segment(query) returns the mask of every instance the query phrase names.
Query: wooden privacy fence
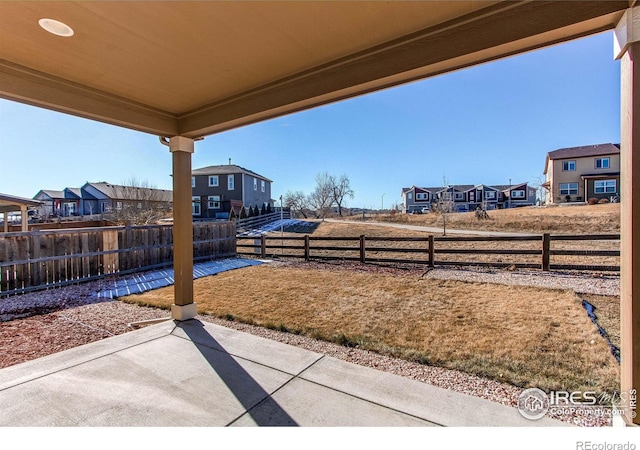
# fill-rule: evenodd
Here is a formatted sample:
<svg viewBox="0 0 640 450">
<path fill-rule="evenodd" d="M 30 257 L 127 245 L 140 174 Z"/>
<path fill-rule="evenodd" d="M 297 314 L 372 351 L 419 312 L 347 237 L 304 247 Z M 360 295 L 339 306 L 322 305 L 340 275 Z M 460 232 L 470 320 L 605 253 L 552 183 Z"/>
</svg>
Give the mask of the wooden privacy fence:
<svg viewBox="0 0 640 450">
<path fill-rule="evenodd" d="M 0 234 L 0 296 L 96 279 L 111 275 L 131 273 L 171 266 L 173 262 L 173 230 L 171 225 L 151 225 L 143 226 L 90 228 L 9 233 Z M 194 223 L 194 262 L 236 256 L 235 225 L 229 222 Z"/>
<path fill-rule="evenodd" d="M 314 259 L 357 261 L 364 263 L 397 263 L 420 264 L 432 267 L 441 265 L 529 268 L 545 270 L 571 270 L 620 272 L 619 234 L 581 235 L 560 235 L 544 234 L 536 236 L 491 236 L 473 237 L 469 236 L 379 237 L 360 236 L 356 237 L 270 236 L 264 235 L 258 238 L 237 238 L 238 254 L 258 256 L 263 258 L 276 256 L 303 258 L 308 261 Z"/>
</svg>

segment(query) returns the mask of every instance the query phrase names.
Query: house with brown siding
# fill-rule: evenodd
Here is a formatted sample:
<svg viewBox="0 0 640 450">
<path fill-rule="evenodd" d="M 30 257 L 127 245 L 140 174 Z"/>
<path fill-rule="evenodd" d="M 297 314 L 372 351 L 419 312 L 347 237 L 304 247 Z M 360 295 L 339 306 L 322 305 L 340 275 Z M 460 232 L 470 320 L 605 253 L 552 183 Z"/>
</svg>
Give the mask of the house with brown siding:
<svg viewBox="0 0 640 450">
<path fill-rule="evenodd" d="M 620 191 L 620 144 L 602 144 L 559 149 L 547 153 L 544 171 L 546 179 L 543 186 L 546 190 L 546 204 L 556 204 L 572 202 L 585 202 L 592 198 L 597 199 L 619 197 Z"/>
</svg>

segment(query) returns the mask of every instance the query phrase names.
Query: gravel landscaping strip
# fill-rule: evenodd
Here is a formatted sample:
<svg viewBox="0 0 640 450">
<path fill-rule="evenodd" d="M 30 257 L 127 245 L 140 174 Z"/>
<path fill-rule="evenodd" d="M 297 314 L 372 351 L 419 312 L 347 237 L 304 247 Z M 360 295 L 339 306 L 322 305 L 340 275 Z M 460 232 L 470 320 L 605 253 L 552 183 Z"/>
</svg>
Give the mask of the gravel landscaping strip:
<svg viewBox="0 0 640 450">
<path fill-rule="evenodd" d="M 26 361 L 133 330 L 130 322 L 168 317 L 169 311 L 98 298 L 97 293 L 104 289 L 106 281 L 99 281 L 0 299 L 0 368 Z M 461 372 L 401 360 L 356 348 L 350 348 L 293 334 L 201 315 L 198 319 L 303 348 L 343 360 L 428 383 L 433 385 L 515 407 L 521 388 Z M 435 269 L 427 271 L 416 271 L 418 277 L 522 285 L 563 289 L 574 289 L 578 292 L 605 295 L 619 295 L 619 279 L 615 277 L 591 276 L 580 274 L 532 273 L 520 272 L 446 269 Z M 554 417 L 581 426 L 606 426 L 612 423 L 602 409 L 590 414 L 577 412 Z M 326 270 L 357 270 L 391 272 L 401 269 L 346 264 L 341 266 L 320 264 Z M 302 264 L 298 262 L 275 262 L 274 264 Z M 320 263 L 303 263 L 307 266 Z"/>
</svg>

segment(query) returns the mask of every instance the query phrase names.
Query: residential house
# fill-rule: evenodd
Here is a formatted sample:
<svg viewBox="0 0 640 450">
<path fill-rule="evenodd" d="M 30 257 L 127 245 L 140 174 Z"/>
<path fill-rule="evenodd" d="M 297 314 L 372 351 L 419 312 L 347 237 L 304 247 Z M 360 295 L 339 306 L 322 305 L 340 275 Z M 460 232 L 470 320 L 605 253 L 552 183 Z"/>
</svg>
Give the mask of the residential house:
<svg viewBox="0 0 640 450">
<path fill-rule="evenodd" d="M 124 211 L 128 209 L 147 210 L 153 209 L 158 210 L 170 211 L 172 203 L 172 191 L 145 187 L 116 185 L 105 182 L 98 182 L 96 183 L 88 182 L 80 188 L 80 192 L 83 202 L 84 214 L 90 215 L 92 214 L 115 213 Z"/>
<path fill-rule="evenodd" d="M 415 213 L 428 212 L 435 208 L 445 208 L 451 212 L 459 212 L 474 211 L 479 208 L 488 210 L 522 206 L 530 206 L 536 204 L 536 189 L 528 186 L 528 182 L 509 185 L 453 185 L 429 188 L 413 186 L 402 190 L 403 202 L 403 213 Z"/>
<path fill-rule="evenodd" d="M 430 211 L 432 203 L 436 201 L 437 197 L 437 193 L 441 191 L 442 187 L 428 188 L 423 188 L 415 186 L 411 186 L 410 188 L 402 188 L 403 204 L 403 212 L 408 213 L 418 213 Z"/>
<path fill-rule="evenodd" d="M 546 190 L 546 204 L 554 204 L 570 202 L 583 202 L 593 198 L 598 199 L 616 197 L 620 195 L 620 144 L 603 144 L 559 149 L 547 153 L 544 171 L 546 180 L 543 186 Z"/>
<path fill-rule="evenodd" d="M 42 205 L 38 209 L 38 214 L 41 218 L 56 217 L 67 217 L 81 214 L 81 200 L 78 196 L 79 190 L 74 191 L 67 188 L 62 191 L 45 189 L 38 192 L 32 199 L 42 201 Z"/>
<path fill-rule="evenodd" d="M 204 167 L 192 171 L 192 215 L 197 218 L 227 218 L 232 208 L 238 215 L 241 208 L 257 207 L 261 209 L 265 205 L 274 205 L 271 196 L 271 180 L 252 171 L 236 165 L 229 164 Z"/>
</svg>

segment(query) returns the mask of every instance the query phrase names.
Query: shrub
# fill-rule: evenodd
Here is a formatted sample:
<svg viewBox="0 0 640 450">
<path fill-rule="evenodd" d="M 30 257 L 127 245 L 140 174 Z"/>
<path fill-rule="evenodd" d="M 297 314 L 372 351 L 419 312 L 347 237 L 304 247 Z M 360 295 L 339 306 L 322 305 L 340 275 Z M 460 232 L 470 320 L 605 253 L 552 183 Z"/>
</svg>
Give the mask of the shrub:
<svg viewBox="0 0 640 450">
<path fill-rule="evenodd" d="M 609 203 L 609 199 L 605 198 L 603 198 L 598 201 L 598 204 L 604 204 Z"/>
<path fill-rule="evenodd" d="M 241 207 L 240 212 L 239 219 L 242 219 L 247 218 L 247 214 L 245 206 Z"/>
<path fill-rule="evenodd" d="M 589 198 L 588 200 L 588 204 L 590 205 L 594 205 L 598 203 L 598 199 L 596 198 Z"/>
<path fill-rule="evenodd" d="M 263 215 L 265 215 L 267 212 L 266 205 L 263 203 L 260 214 Z"/>
</svg>

